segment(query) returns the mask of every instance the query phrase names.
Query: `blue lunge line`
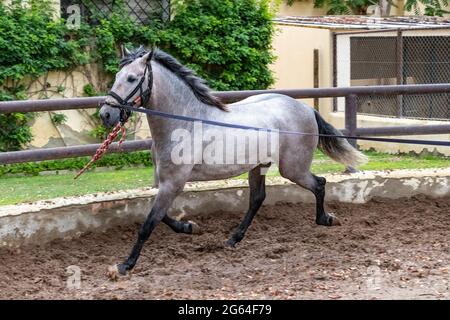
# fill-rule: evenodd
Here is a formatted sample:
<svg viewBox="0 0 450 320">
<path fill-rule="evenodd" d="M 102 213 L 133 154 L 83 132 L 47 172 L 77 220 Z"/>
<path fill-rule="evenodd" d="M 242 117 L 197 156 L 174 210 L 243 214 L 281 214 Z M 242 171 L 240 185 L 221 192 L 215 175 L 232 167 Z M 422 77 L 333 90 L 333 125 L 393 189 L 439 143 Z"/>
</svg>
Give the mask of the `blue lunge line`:
<svg viewBox="0 0 450 320">
<path fill-rule="evenodd" d="M 149 109 L 132 107 L 128 105 L 114 105 L 109 106 L 125 109 L 136 112 L 144 113 L 148 115 L 158 116 L 160 117 L 191 122 L 198 121 L 206 124 L 223 127 L 250 130 L 271 132 L 275 132 L 283 134 L 287 134 L 307 136 L 330 137 L 349 139 L 355 139 L 371 141 L 385 142 L 409 144 L 415 144 L 439 146 L 450 146 L 450 141 L 440 141 L 426 140 L 408 139 L 386 138 L 380 138 L 360 136 L 336 135 L 305 133 L 293 131 L 256 127 L 236 124 L 193 117 L 171 114 L 159 111 Z"/>
</svg>

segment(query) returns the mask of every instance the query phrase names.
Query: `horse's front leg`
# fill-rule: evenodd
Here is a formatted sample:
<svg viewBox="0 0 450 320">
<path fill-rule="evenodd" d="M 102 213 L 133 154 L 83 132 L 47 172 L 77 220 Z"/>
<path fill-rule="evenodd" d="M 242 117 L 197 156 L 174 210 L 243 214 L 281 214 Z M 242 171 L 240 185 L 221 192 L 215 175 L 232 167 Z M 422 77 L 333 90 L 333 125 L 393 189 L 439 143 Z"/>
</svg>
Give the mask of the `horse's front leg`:
<svg viewBox="0 0 450 320">
<path fill-rule="evenodd" d="M 165 182 L 160 184 L 158 193 L 156 197 L 152 208 L 144 223 L 141 227 L 138 234 L 138 238 L 127 259 L 122 263 L 110 269 L 108 273 L 110 277 L 115 278 L 117 274 L 117 272 L 124 276 L 128 271 L 134 268 L 139 257 L 145 241 L 149 238 L 152 232 L 160 221 L 166 216 L 167 212 L 177 195 L 182 191 L 184 184 L 181 186 L 174 186 L 174 184 Z"/>
<path fill-rule="evenodd" d="M 152 145 L 151 150 L 151 154 L 153 165 L 153 172 L 154 178 L 153 187 L 158 189 L 159 181 L 157 162 L 156 148 L 153 142 Z"/>
<path fill-rule="evenodd" d="M 270 165 L 261 165 L 253 169 L 249 173 L 250 201 L 249 208 L 244 218 L 240 224 L 234 232 L 231 237 L 227 242 L 227 245 L 231 247 L 235 247 L 235 245 L 243 239 L 247 230 L 266 197 L 265 188 L 265 175 L 261 173 L 262 168 L 270 166 Z"/>
<path fill-rule="evenodd" d="M 172 218 L 168 215 L 166 214 L 162 221 L 167 225 L 174 231 L 177 233 L 196 234 L 200 233 L 200 228 L 195 222 L 191 221 L 186 222 L 180 221 L 177 220 Z"/>
</svg>

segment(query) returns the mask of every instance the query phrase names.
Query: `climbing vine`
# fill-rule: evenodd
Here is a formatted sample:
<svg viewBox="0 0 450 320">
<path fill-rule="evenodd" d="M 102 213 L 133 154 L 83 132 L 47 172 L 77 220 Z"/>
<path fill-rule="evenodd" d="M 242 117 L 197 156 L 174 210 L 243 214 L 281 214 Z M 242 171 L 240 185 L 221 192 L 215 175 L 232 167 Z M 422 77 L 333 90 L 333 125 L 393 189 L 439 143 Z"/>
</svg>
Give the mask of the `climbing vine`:
<svg viewBox="0 0 450 320">
<path fill-rule="evenodd" d="M 157 46 L 169 52 L 193 69 L 208 81 L 210 86 L 217 90 L 265 89 L 273 83 L 273 78 L 268 66 L 275 60 L 271 50 L 271 43 L 274 30 L 272 20 L 274 12 L 270 8 L 271 0 L 211 0 L 207 1 L 191 0 L 183 1 L 172 1 L 176 11 L 174 18 L 166 24 L 156 21 L 150 25 L 135 25 L 128 16 L 122 14 L 120 9 L 104 19 L 100 19 L 100 24 L 94 28 L 96 40 L 96 49 L 102 60 L 106 71 L 116 73 L 118 64 L 117 44 L 121 43 L 133 47 L 143 44 L 149 46 Z"/>
<path fill-rule="evenodd" d="M 206 79 L 211 87 L 217 90 L 265 89 L 273 83 L 273 78 L 269 68 L 274 59 L 271 49 L 271 42 L 274 31 L 272 21 L 273 13 L 270 8 L 271 0 L 216 0 L 204 1 L 196 0 L 172 1 L 174 16 L 169 22 L 154 20 L 150 25 L 140 25 L 133 22 L 129 16 L 123 14 L 123 1 L 115 1 L 115 6 L 109 14 L 99 13 L 96 18 L 97 24 L 91 26 L 84 22 L 76 29 L 68 28 L 64 20 L 54 18 L 49 0 L 28 0 L 29 5 L 24 7 L 16 0 L 9 6 L 0 3 L 0 95 L 0 100 L 26 99 L 30 92 L 31 81 L 53 70 L 71 70 L 82 65 L 97 63 L 101 65 L 104 73 L 111 75 L 118 71 L 119 47 L 122 43 L 130 48 L 142 45 L 149 46 L 157 46 L 171 53 Z M 33 139 L 27 123 L 34 117 L 29 114 L 0 115 L 0 151 L 20 149 Z M 57 93 L 64 93 L 65 87 L 61 85 L 53 89 Z M 96 137 L 104 132 L 97 127 Z M 41 90 L 48 90 L 45 80 Z M 59 116 L 56 123 L 62 123 L 64 119 Z M 96 90 L 91 90 L 87 95 L 92 94 Z"/>
<path fill-rule="evenodd" d="M 79 37 L 81 33 L 73 32 L 70 39 L 67 38 L 69 33 L 64 22 L 53 18 L 51 8 L 48 1 L 43 0 L 30 0 L 27 7 L 22 6 L 20 1 L 13 1 L 9 7 L 0 3 L 0 63 L 0 100 L 15 100 L 26 99 L 30 86 L 26 84 L 25 78 L 35 78 L 51 70 L 60 70 L 69 69 L 89 61 L 89 55 L 86 49 L 87 44 L 85 36 Z M 34 118 L 33 114 L 14 113 L 12 114 L 0 114 L 0 151 L 17 150 L 33 139 L 28 123 Z"/>
</svg>

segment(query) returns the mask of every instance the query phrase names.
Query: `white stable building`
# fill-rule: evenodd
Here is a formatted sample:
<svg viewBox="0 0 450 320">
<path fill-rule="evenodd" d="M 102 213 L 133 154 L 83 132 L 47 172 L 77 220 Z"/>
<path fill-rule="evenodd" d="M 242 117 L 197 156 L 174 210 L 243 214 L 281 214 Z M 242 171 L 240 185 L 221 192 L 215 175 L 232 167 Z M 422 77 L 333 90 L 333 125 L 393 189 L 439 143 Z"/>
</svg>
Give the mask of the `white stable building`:
<svg viewBox="0 0 450 320">
<path fill-rule="evenodd" d="M 337 16 L 306 17 L 288 16 L 275 19 L 278 30 L 273 47 L 278 58 L 273 67 L 276 78 L 275 88 L 346 87 L 350 86 L 435 83 L 450 83 L 450 19 L 446 18 L 409 16 L 405 17 Z M 417 95 L 397 97 L 377 96 L 359 97 L 358 102 L 358 127 L 418 124 L 439 124 L 443 121 L 450 121 L 450 94 L 435 94 L 433 95 Z M 319 99 L 319 111 L 333 124 L 340 128 L 344 127 L 344 98 L 330 99 Z M 363 147 L 392 152 L 421 152 L 424 148 L 420 146 L 375 143 L 359 141 Z M 450 135 L 423 136 L 423 138 L 450 140 Z M 438 152 L 450 155 L 450 147 L 437 148 Z M 312 98 L 306 101 L 313 105 Z"/>
</svg>

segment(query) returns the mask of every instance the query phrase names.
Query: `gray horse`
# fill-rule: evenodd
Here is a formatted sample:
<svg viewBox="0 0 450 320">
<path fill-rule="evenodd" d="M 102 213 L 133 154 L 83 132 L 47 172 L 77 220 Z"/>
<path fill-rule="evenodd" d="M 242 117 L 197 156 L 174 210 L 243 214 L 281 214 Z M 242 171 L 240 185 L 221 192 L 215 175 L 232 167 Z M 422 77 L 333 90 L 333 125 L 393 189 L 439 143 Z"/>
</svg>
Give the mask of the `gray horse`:
<svg viewBox="0 0 450 320">
<path fill-rule="evenodd" d="M 173 138 L 174 132 L 180 131 L 193 133 L 196 123 L 156 116 L 148 116 L 148 122 L 154 143 L 153 148 L 156 175 L 159 189 L 151 210 L 146 220 L 139 230 L 138 238 L 128 258 L 122 263 L 114 267 L 114 271 L 123 275 L 134 267 L 144 244 L 158 223 L 162 221 L 175 231 L 190 234 L 198 231 L 198 226 L 190 221 L 186 222 L 174 220 L 167 213 L 174 200 L 182 191 L 186 182 L 225 179 L 249 172 L 250 200 L 249 208 L 244 218 L 226 243 L 232 247 L 242 240 L 255 215 L 265 199 L 265 170 L 272 162 L 277 162 L 280 174 L 298 185 L 311 191 L 316 197 L 316 223 L 325 226 L 339 225 L 339 220 L 333 215 L 324 211 L 325 179 L 314 175 L 310 171 L 314 150 L 318 147 L 333 159 L 347 166 L 355 166 L 366 161 L 366 157 L 350 145 L 345 139 L 332 137 L 317 136 L 317 134 L 332 135 L 340 135 L 340 132 L 329 124 L 311 107 L 287 96 L 276 94 L 260 94 L 227 106 L 214 96 L 203 80 L 196 76 L 193 71 L 182 65 L 172 56 L 158 49 L 147 51 L 142 47 L 132 52 L 127 51 L 121 62 L 120 69 L 115 78 L 115 82 L 100 111 L 100 115 L 104 125 L 110 127 L 127 120 L 129 113 L 119 105 L 137 106 L 167 113 L 243 125 L 301 132 L 307 135 L 279 134 L 277 148 L 269 155 L 259 157 L 256 162 L 213 163 L 205 160 L 178 162 L 174 161 L 174 148 L 179 147 L 179 141 Z M 226 128 L 208 125 L 203 128 L 202 136 L 215 136 Z M 193 150 L 194 158 L 206 148 L 206 142 L 202 141 L 200 150 Z M 246 148 L 249 142 L 245 140 Z"/>
</svg>

